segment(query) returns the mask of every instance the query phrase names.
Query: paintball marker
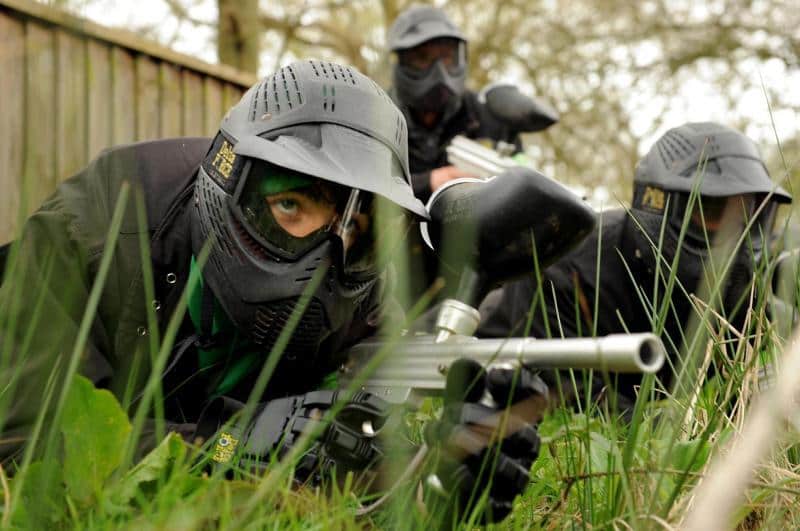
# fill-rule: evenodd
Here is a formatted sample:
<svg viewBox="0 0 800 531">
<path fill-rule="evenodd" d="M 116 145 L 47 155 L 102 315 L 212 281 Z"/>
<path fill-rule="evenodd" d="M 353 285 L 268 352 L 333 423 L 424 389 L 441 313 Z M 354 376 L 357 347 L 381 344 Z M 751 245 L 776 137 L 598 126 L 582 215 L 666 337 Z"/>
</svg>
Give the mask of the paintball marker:
<svg viewBox="0 0 800 531">
<path fill-rule="evenodd" d="M 546 104 L 537 99 L 524 96 L 514 85 L 495 85 L 483 90 L 479 97 L 485 104 L 490 113 L 506 126 L 505 140 L 494 142 L 494 148 L 488 147 L 479 142 L 460 135 L 454 137 L 446 148 L 448 163 L 464 172 L 480 179 L 486 179 L 498 175 L 511 168 L 518 166 L 528 166 L 524 155 L 512 156 L 517 147 L 514 143 L 517 134 L 521 132 L 533 132 L 545 129 L 558 121 L 558 113 Z M 579 197 L 590 202 L 596 208 L 603 208 L 608 192 L 602 187 L 595 190 L 590 198 L 587 190 L 581 186 L 566 186 L 570 191 Z"/>
<path fill-rule="evenodd" d="M 452 139 L 450 144 L 446 148 L 449 163 L 463 171 L 482 179 L 498 175 L 506 170 L 521 165 L 510 157 L 502 155 L 496 151 L 464 136 L 458 135 Z"/>
<path fill-rule="evenodd" d="M 514 143 L 519 133 L 542 131 L 557 122 L 559 117 L 557 111 L 545 103 L 535 98 L 531 98 L 521 93 L 513 84 L 496 84 L 485 88 L 479 95 L 479 100 L 483 103 L 490 114 L 502 125 L 504 132 L 493 149 L 484 146 L 477 142 L 460 135 L 455 137 L 446 149 L 449 163 L 470 174 L 483 179 L 500 174 L 505 170 L 520 164 L 510 157 L 517 147 Z"/>
<path fill-rule="evenodd" d="M 595 339 L 537 340 L 532 338 L 480 339 L 472 337 L 481 318 L 476 306 L 484 295 L 495 285 L 531 271 L 537 261 L 544 267 L 582 240 L 595 226 L 595 214 L 591 208 L 562 185 L 531 169 L 514 166 L 498 177 L 486 180 L 460 179 L 448 182 L 432 195 L 427 206 L 431 218 L 423 230 L 423 237 L 437 250 L 451 243 L 452 252 L 443 254 L 451 271 L 460 271 L 455 294 L 441 303 L 435 326 L 435 334 L 402 336 L 397 342 L 371 341 L 358 344 L 348 351 L 348 361 L 340 368 L 339 383 L 369 391 L 389 402 L 416 406 L 419 398 L 444 391 L 448 371 L 457 358 L 470 358 L 485 366 L 514 363 L 542 369 L 570 368 L 625 372 L 657 372 L 665 358 L 663 343 L 653 334 L 618 335 Z M 399 486 L 416 473 L 428 452 L 427 444 L 422 444 L 392 488 L 371 505 L 357 509 L 359 515 L 367 514 L 381 506 Z M 530 397 L 511 406 L 520 417 L 532 421 L 541 415 L 547 403 L 546 397 Z M 492 443 L 491 435 L 461 431 L 452 434 L 476 453 Z M 368 420 L 361 425 L 363 433 L 373 438 L 381 428 Z M 439 490 L 442 482 L 432 473 L 425 482 Z"/>
<path fill-rule="evenodd" d="M 557 182 L 529 169 L 516 166 L 500 177 L 487 180 L 465 179 L 448 182 L 432 196 L 428 205 L 431 220 L 423 229 L 424 239 L 438 248 L 452 239 L 462 241 L 457 253 L 461 263 L 450 262 L 450 269 L 461 271 L 455 294 L 443 302 L 438 312 L 434 334 L 403 337 L 395 344 L 369 340 L 349 350 L 348 362 L 341 369 L 340 382 L 353 381 L 391 402 L 406 402 L 414 395 L 436 393 L 444 388 L 448 367 L 458 358 L 469 357 L 484 365 L 516 363 L 543 369 L 577 368 L 619 372 L 657 372 L 664 362 L 664 346 L 654 334 L 637 334 L 561 340 L 538 340 L 530 338 L 480 339 L 472 337 L 481 319 L 476 306 L 491 287 L 531 271 L 536 259 L 544 267 L 578 243 L 594 227 L 595 217 L 592 209 Z"/>
<path fill-rule="evenodd" d="M 657 336 L 647 333 L 635 334 L 619 334 L 598 338 L 552 339 L 517 338 L 501 339 L 482 339 L 454 334 L 439 342 L 432 336 L 417 336 L 397 344 L 362 384 L 362 388 L 377 395 L 390 402 L 414 402 L 415 395 L 437 394 L 444 389 L 448 367 L 457 359 L 465 357 L 477 361 L 486 367 L 496 364 L 507 365 L 517 363 L 536 369 L 594 369 L 600 371 L 654 373 L 660 369 L 664 361 L 664 348 Z M 350 350 L 351 360 L 356 367 L 365 365 L 387 347 L 386 343 L 376 341 L 361 343 Z M 346 375 L 353 369 L 346 366 L 342 370 Z"/>
<path fill-rule="evenodd" d="M 505 148 L 514 148 L 514 146 L 503 142 L 499 142 L 496 150 L 485 146 L 478 142 L 461 135 L 454 137 L 446 148 L 448 163 L 468 174 L 473 175 L 480 179 L 487 179 L 500 174 L 513 167 L 527 167 L 527 163 L 523 160 L 510 156 L 511 150 Z M 595 197 L 589 198 L 584 187 L 580 186 L 565 186 L 569 191 L 583 200 L 588 201 L 596 208 L 603 208 L 603 200 L 607 193 L 604 189 L 595 190 Z"/>
</svg>

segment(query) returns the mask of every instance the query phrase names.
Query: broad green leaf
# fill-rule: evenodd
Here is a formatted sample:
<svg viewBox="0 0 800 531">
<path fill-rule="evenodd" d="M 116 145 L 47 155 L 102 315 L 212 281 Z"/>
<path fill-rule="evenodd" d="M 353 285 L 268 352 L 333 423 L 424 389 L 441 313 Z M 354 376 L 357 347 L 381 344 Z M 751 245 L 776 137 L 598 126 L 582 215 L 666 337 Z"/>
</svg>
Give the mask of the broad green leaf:
<svg viewBox="0 0 800 531">
<path fill-rule="evenodd" d="M 695 472 L 701 469 L 707 462 L 710 452 L 710 446 L 707 441 L 699 439 L 693 439 L 693 440 L 677 442 L 672 449 L 671 458 L 672 467 L 676 470 L 691 472 Z"/>
<path fill-rule="evenodd" d="M 97 390 L 87 378 L 76 377 L 65 402 L 61 428 L 64 438 L 64 477 L 69 495 L 78 502 L 89 503 L 94 495 L 100 492 L 106 480 L 121 463 L 127 440 L 131 430 L 130 422 L 116 399 L 108 390 Z"/>
<path fill-rule="evenodd" d="M 53 524 L 63 519 L 66 513 L 66 505 L 63 479 L 60 463 L 53 461 L 35 461 L 30 464 L 20 476 L 13 479 L 11 483 L 12 490 L 18 485 L 22 485 L 21 504 L 14 508 L 12 520 L 18 526 L 28 529 L 45 529 L 53 527 Z"/>
<path fill-rule="evenodd" d="M 605 473 L 609 471 L 609 465 L 610 455 L 615 453 L 612 447 L 612 443 L 605 437 L 599 433 L 593 432 L 589 435 L 590 441 L 590 457 L 591 469 L 593 473 Z"/>
<path fill-rule="evenodd" d="M 186 453 L 186 447 L 180 436 L 175 433 L 169 433 L 163 441 L 124 476 L 118 485 L 118 490 L 114 497 L 116 503 L 124 504 L 129 502 L 134 496 L 137 490 L 142 484 L 153 481 L 166 474 L 174 462 L 182 460 Z"/>
</svg>

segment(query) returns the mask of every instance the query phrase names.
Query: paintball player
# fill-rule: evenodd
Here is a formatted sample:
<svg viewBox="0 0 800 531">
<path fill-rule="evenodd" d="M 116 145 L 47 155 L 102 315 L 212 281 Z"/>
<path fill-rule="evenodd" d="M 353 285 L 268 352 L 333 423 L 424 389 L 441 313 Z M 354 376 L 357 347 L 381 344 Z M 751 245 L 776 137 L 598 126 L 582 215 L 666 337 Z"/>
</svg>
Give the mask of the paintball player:
<svg viewBox="0 0 800 531">
<path fill-rule="evenodd" d="M 553 125 L 558 119 L 557 113 L 547 106 L 524 96 L 514 86 L 502 85 L 489 88 L 480 95 L 466 89 L 467 67 L 467 41 L 462 33 L 440 8 L 418 5 L 409 8 L 399 15 L 388 31 L 388 47 L 396 56 L 393 71 L 392 97 L 403 112 L 408 123 L 409 160 L 415 196 L 424 201 L 445 182 L 459 177 L 470 176 L 448 163 L 445 148 L 455 135 L 462 135 L 475 139 L 487 139 L 509 143 L 518 151 L 521 147 L 518 133 L 539 131 Z"/>
<path fill-rule="evenodd" d="M 600 336 L 621 332 L 657 332 L 656 319 L 665 298 L 669 306 L 661 337 L 674 356 L 684 341 L 684 332 L 694 307 L 689 294 L 708 295 L 716 281 L 710 273 L 711 249 L 730 249 L 731 266 L 713 307 L 740 331 L 746 313 L 755 269 L 769 242 L 778 204 L 791 202 L 791 196 L 772 181 L 754 143 L 744 135 L 728 127 L 714 123 L 688 123 L 667 131 L 641 160 L 635 170 L 632 208 L 604 211 L 600 225 L 579 246 L 546 269 L 541 284 L 543 303 L 537 297 L 538 282 L 530 277 L 508 284 L 484 300 L 479 335 L 491 337 L 522 336 L 528 317 L 532 317 L 530 335 L 540 337 Z M 620 379 L 618 390 L 622 399 L 633 398 L 637 378 Z M 659 376 L 665 385 L 672 379 L 667 363 Z M 749 230 L 739 248 L 734 245 L 748 226 Z M 675 272 L 675 285 L 668 289 L 670 270 Z M 653 293 L 659 293 L 660 300 L 652 302 Z"/>
<path fill-rule="evenodd" d="M 543 130 L 559 120 L 555 110 L 524 95 L 514 85 L 499 85 L 488 87 L 478 94 L 466 88 L 467 70 L 467 39 L 441 8 L 424 5 L 416 5 L 408 8 L 397 17 L 388 31 L 387 42 L 389 49 L 395 56 L 390 94 L 406 118 L 408 126 L 409 160 L 412 185 L 416 196 L 424 202 L 445 183 L 457 178 L 474 176 L 448 162 L 446 148 L 455 136 L 462 135 L 472 139 L 491 141 L 494 149 L 500 142 L 515 153 L 522 149 L 519 133 Z M 409 279 L 410 303 L 415 302 L 433 282 L 440 270 L 438 259 L 414 232 L 409 236 L 410 266 L 414 272 Z"/>
<path fill-rule="evenodd" d="M 28 219 L 16 253 L 12 252 L 0 295 L 0 339 L 7 346 L 0 363 L 2 438 L 0 454 L 7 463 L 16 460 L 42 406 L 42 391 L 50 377 L 59 390 L 102 263 L 103 252 L 113 252 L 78 370 L 98 387 L 109 389 L 129 411 L 134 411 L 154 368 L 150 337 L 163 337 L 188 285 L 188 311 L 180 322 L 172 351 L 159 375 L 164 397 L 162 406 L 167 427 L 193 441 L 198 434 L 215 440 L 217 429 L 248 400 L 258 376 L 297 305 L 307 304 L 255 409 L 252 422 L 239 428 L 239 451 L 253 462 L 268 463 L 272 454 L 283 456 L 310 417 L 333 406 L 338 391 L 323 389 L 325 378 L 340 366 L 344 348 L 373 333 L 384 316 L 382 294 L 385 265 L 376 259 L 376 209 L 389 203 L 418 218 L 427 218 L 426 210 L 411 190 L 404 118 L 384 91 L 368 78 L 348 66 L 310 60 L 293 63 L 254 85 L 226 115 L 214 139 L 178 138 L 121 146 L 105 151 L 78 174 L 60 184 L 56 192 Z M 360 391 L 342 408 L 343 416 L 332 420 L 296 470 L 297 478 L 314 479 L 329 466 L 357 470 L 373 464 L 381 455 L 378 438 L 361 430 L 363 419 L 383 423 L 389 407 L 380 398 Z M 539 445 L 534 425 L 515 436 L 514 450 L 498 450 L 503 466 L 487 472 L 474 454 L 450 459 L 457 481 L 442 473 L 444 486 L 468 492 L 494 482 L 510 487 L 489 492 L 487 505 L 496 519 L 509 512 L 513 498 L 527 486 L 529 468 Z M 492 407 L 473 405 L 462 423 L 457 399 L 439 433 L 480 422 L 476 411 L 493 412 Z M 541 389 L 530 374 L 516 391 L 529 395 Z M 129 186 L 133 197 L 116 218 L 114 205 Z M 490 372 L 494 392 L 509 394 L 497 383 L 498 373 Z M 118 235 L 108 230 L 120 218 Z"/>
</svg>

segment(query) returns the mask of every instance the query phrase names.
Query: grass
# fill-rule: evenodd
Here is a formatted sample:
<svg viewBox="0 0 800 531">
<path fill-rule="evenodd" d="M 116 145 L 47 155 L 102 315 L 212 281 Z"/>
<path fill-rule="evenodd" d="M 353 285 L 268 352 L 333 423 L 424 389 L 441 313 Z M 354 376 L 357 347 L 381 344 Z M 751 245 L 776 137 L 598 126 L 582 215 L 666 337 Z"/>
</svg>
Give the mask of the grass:
<svg viewBox="0 0 800 531">
<path fill-rule="evenodd" d="M 746 329 L 734 330 L 702 300 L 716 301 L 732 252 L 725 250 L 713 256 L 717 276 L 708 293 L 696 300 L 697 317 L 684 332 L 680 358 L 672 360 L 679 377 L 669 389 L 653 378 L 645 379 L 630 422 L 587 400 L 574 409 L 555 409 L 541 422 L 542 450 L 531 471 L 532 482 L 508 519 L 493 529 L 671 529 L 710 519 L 722 528 L 759 529 L 799 528 L 800 448 L 795 423 L 780 417 L 791 410 L 791 383 L 781 379 L 781 355 L 791 344 L 789 323 L 766 319 L 771 302 L 763 289 L 754 291 Z M 433 504 L 422 507 L 418 498 L 418 477 L 399 488 L 381 510 L 359 517 L 359 509 L 376 498 L 369 491 L 387 489 L 391 483 L 370 484 L 370 477 L 342 476 L 326 488 L 292 487 L 292 462 L 313 440 L 309 435 L 289 458 L 258 477 L 235 465 L 232 470 L 208 468 L 209 444 L 167 435 L 158 401 L 163 394 L 157 368 L 165 366 L 186 307 L 185 293 L 163 336 L 152 334 L 147 345 L 154 371 L 147 379 L 141 401 L 131 407 L 132 384 L 119 402 L 109 392 L 94 390 L 77 373 L 113 253 L 105 252 L 68 354 L 56 358 L 39 396 L 42 404 L 33 423 L 32 442 L 13 468 L 0 469 L 0 527 L 80 529 L 410 529 L 448 526 Z M 0 424 L 6 424 L 5 414 L 21 377 L 18 359 L 32 349 L 38 329 L 17 321 L 13 311 L 4 311 L 0 326 L 3 342 Z M 671 290 L 684 290 L 673 273 L 675 263 L 661 263 L 666 293 L 657 286 L 643 286 L 635 296 L 649 309 L 655 331 L 663 326 Z M 264 366 L 245 415 L 252 415 L 257 397 L 268 381 L 303 307 L 302 301 Z M 421 425 L 437 414 L 436 403 L 428 401 L 422 409 L 404 416 L 404 435 L 419 441 Z M 117 237 L 122 211 L 131 200 L 144 227 L 142 198 L 124 187 L 108 231 L 110 241 Z M 144 456 L 136 452 L 146 418 L 155 418 L 158 446 Z M 793 268 L 783 268 L 779 285 L 789 301 L 796 301 L 800 282 Z M 759 370 L 769 363 L 778 368 L 777 391 L 758 393 Z M 152 300 L 153 289 L 146 237 L 140 238 L 147 300 Z M 6 304 L 22 305 L 20 284 L 6 285 Z M 757 275 L 764 289 L 777 256 L 771 255 Z M 34 291 L 31 304 L 35 324 L 47 293 Z M 387 461 L 402 469 L 408 455 L 390 455 Z M 588 376 L 578 373 L 560 384 L 565 388 Z M 40 268 L 47 275 L 58 275 L 47 258 Z M 20 337 L 19 352 L 12 353 L 11 337 Z M 402 249 L 401 239 L 386 242 L 390 249 Z M 157 330 L 154 311 L 149 312 L 150 329 Z M 9 276 L 20 274 L 12 257 Z M 702 485 L 716 485 L 710 495 Z M 400 291 L 407 279 L 400 275 Z M 769 426 L 767 434 L 755 428 Z M 540 296 L 531 304 L 544 304 Z"/>
</svg>

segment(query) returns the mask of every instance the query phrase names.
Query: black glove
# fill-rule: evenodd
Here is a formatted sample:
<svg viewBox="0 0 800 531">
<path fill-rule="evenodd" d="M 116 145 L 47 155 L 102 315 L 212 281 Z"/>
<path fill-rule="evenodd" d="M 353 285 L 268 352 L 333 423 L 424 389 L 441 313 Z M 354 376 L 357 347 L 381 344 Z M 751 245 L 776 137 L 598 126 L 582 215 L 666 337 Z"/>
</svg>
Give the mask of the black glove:
<svg viewBox="0 0 800 531">
<path fill-rule="evenodd" d="M 488 487 L 488 498 L 481 515 L 484 522 L 495 522 L 504 519 L 511 510 L 514 498 L 525 490 L 529 483 L 529 469 L 538 455 L 540 441 L 536 426 L 547 404 L 547 387 L 537 375 L 526 369 L 519 370 L 500 368 L 491 369 L 488 373 L 474 360 L 462 359 L 454 363 L 448 371 L 442 418 L 426 427 L 426 440 L 431 447 L 441 449 L 436 474 L 449 495 L 447 521 L 452 521 L 454 511 L 462 518 L 470 515 Z M 479 402 L 487 392 L 495 403 L 491 406 Z"/>
<path fill-rule="evenodd" d="M 318 430 L 318 436 L 296 464 L 294 477 L 301 481 L 320 482 L 334 466 L 341 472 L 368 468 L 382 457 L 383 451 L 375 434 L 386 423 L 391 407 L 378 396 L 364 392 L 355 393 L 339 410 L 334 419 L 321 425 L 326 412 L 336 403 L 339 396 L 339 391 L 321 390 L 269 401 L 259 405 L 252 421 L 245 426 L 235 424 L 229 429 L 219 429 L 233 410 L 230 399 L 220 399 L 207 408 L 202 416 L 205 420 L 198 424 L 198 433 L 214 433 L 213 460 L 222 463 L 230 462 L 235 455 L 239 466 L 253 472 L 263 471 L 274 457 L 280 459 L 287 455 L 303 434 L 310 430 Z M 223 419 L 214 423 L 213 418 Z M 209 424 L 217 426 L 211 430 Z"/>
</svg>

